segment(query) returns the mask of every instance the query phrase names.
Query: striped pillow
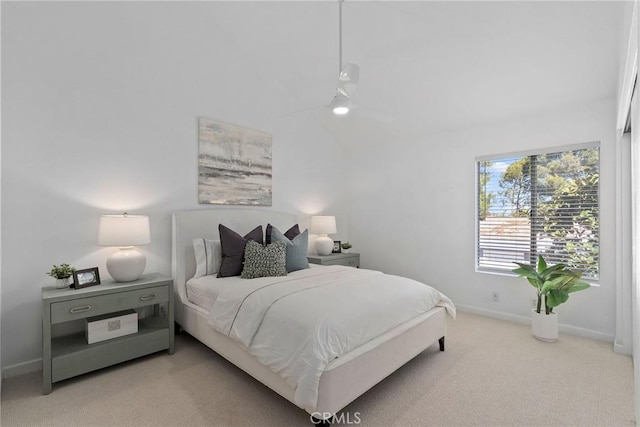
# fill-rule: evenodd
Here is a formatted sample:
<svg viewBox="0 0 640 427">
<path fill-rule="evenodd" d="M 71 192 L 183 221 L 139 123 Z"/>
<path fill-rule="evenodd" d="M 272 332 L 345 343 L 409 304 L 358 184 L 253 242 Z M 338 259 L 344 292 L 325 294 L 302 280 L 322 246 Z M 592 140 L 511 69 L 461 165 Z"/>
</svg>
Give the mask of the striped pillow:
<svg viewBox="0 0 640 427">
<path fill-rule="evenodd" d="M 195 238 L 193 241 L 196 263 L 196 271 L 193 278 L 197 278 L 218 273 L 222 257 L 221 244 L 219 240 L 210 240 L 202 238 Z"/>
</svg>

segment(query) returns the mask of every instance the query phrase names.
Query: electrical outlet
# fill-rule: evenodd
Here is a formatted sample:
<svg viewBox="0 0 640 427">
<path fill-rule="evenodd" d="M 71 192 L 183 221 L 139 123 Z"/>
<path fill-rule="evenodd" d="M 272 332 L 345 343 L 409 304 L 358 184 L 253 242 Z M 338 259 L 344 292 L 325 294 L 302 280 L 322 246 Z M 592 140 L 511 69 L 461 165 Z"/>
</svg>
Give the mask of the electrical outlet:
<svg viewBox="0 0 640 427">
<path fill-rule="evenodd" d="M 493 302 L 499 302 L 499 293 L 497 292 L 492 292 L 492 298 Z"/>
</svg>

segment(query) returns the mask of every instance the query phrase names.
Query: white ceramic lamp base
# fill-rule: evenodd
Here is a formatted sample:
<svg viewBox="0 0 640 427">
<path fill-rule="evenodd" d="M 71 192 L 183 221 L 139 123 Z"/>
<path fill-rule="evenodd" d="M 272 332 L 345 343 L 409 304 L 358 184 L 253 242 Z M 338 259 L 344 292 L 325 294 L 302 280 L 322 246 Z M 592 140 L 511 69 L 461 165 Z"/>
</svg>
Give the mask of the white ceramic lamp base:
<svg viewBox="0 0 640 427">
<path fill-rule="evenodd" d="M 331 254 L 334 246 L 333 240 L 329 236 L 323 235 L 325 236 L 320 236 L 316 239 L 315 244 L 315 248 L 318 255 L 327 255 Z"/>
<path fill-rule="evenodd" d="M 106 263 L 107 271 L 116 282 L 129 282 L 138 279 L 144 271 L 146 264 L 146 259 L 145 255 L 132 247 L 124 247 L 114 253 L 108 258 Z"/>
</svg>

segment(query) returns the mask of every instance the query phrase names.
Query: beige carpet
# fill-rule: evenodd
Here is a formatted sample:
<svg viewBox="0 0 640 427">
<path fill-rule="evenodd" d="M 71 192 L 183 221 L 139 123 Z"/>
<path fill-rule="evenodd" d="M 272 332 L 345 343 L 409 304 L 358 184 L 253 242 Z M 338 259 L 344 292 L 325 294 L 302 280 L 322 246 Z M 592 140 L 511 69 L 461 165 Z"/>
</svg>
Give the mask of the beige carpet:
<svg viewBox="0 0 640 427">
<path fill-rule="evenodd" d="M 613 353 L 611 344 L 565 335 L 555 344 L 544 343 L 531 338 L 529 326 L 460 313 L 457 321 L 449 321 L 446 352 L 439 352 L 436 344 L 344 409 L 343 420 L 368 426 L 633 426 L 632 358 Z M 177 337 L 175 355 L 169 356 L 164 352 L 114 367 L 55 384 L 51 395 L 42 396 L 40 374 L 31 374 L 5 380 L 2 387 L 1 424 L 9 426 L 312 426 L 307 414 L 251 378 L 186 334 Z"/>
</svg>

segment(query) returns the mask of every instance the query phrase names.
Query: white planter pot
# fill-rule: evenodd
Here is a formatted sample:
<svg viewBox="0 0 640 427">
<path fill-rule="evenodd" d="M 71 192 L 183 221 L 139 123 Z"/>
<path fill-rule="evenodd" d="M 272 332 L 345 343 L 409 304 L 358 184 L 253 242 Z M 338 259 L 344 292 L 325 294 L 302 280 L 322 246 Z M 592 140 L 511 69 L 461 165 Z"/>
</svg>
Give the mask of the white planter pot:
<svg viewBox="0 0 640 427">
<path fill-rule="evenodd" d="M 555 342 L 558 338 L 558 320 L 557 313 L 552 313 L 548 315 L 543 312 L 537 313 L 534 308 L 532 311 L 532 330 L 534 338 L 547 342 Z"/>
<path fill-rule="evenodd" d="M 350 253 L 350 249 L 342 249 L 342 253 Z"/>
<path fill-rule="evenodd" d="M 61 289 L 69 287 L 71 279 L 70 277 L 68 278 L 66 278 L 56 279 L 56 287 Z"/>
</svg>

